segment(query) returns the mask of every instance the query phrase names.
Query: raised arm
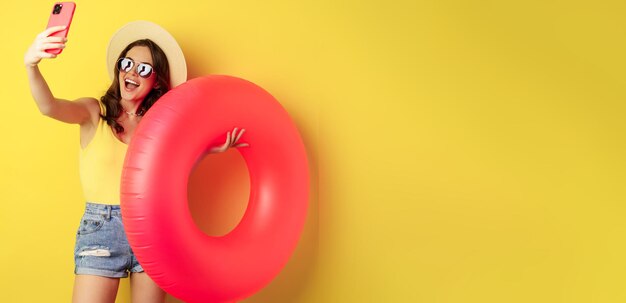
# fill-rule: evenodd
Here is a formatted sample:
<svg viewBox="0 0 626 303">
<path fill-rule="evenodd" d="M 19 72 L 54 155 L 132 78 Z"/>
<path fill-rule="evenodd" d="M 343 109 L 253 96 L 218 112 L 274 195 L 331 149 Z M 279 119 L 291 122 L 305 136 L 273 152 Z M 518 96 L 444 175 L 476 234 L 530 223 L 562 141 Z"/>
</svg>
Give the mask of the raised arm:
<svg viewBox="0 0 626 303">
<path fill-rule="evenodd" d="M 24 61 L 30 86 L 31 93 L 41 113 L 47 116 L 66 123 L 83 124 L 92 121 L 100 112 L 98 101 L 93 98 L 83 98 L 72 101 L 56 98 L 52 93 L 38 67 L 39 62 L 43 59 L 51 59 L 56 58 L 56 55 L 45 52 L 46 49 L 59 48 L 65 48 L 66 38 L 58 37 L 48 37 L 53 33 L 64 29 L 64 26 L 57 26 L 48 29 L 38 35 L 33 43 L 25 54 Z"/>
</svg>

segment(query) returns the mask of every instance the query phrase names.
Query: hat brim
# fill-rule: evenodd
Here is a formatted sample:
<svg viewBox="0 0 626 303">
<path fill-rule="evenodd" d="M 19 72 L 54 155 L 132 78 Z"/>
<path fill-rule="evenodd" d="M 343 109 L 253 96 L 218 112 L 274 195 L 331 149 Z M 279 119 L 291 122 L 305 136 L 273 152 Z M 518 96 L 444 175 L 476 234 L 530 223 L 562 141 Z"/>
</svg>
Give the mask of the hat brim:
<svg viewBox="0 0 626 303">
<path fill-rule="evenodd" d="M 169 65 L 170 75 L 170 87 L 173 88 L 187 81 L 187 68 L 185 58 L 182 50 L 172 35 L 157 24 L 147 21 L 134 21 L 125 25 L 116 32 L 112 37 L 109 43 L 107 51 L 107 70 L 112 81 L 115 74 L 115 68 L 116 62 L 121 52 L 131 43 L 137 40 L 144 39 L 149 39 L 156 43 L 163 51 L 167 57 Z"/>
</svg>

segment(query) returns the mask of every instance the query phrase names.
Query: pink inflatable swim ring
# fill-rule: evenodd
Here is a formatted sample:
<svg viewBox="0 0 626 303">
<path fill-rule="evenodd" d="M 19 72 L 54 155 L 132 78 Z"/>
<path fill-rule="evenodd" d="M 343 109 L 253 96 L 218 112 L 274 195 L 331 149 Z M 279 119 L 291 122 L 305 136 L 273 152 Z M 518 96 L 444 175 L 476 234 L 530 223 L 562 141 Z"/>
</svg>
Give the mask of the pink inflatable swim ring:
<svg viewBox="0 0 626 303">
<path fill-rule="evenodd" d="M 224 302 L 240 300 L 253 294 L 269 283 L 285 265 L 295 249 L 305 221 L 309 191 L 309 174 L 305 148 L 296 127 L 285 110 L 269 93 L 251 82 L 230 76 L 208 76 L 191 80 L 169 91 L 148 112 L 136 130 L 126 156 L 121 185 L 121 204 L 123 221 L 130 245 L 147 274 L 166 292 L 186 302 Z M 248 167 L 250 179 L 250 197 L 246 211 L 240 223 L 229 233 L 220 237 L 207 236 L 195 225 L 188 206 L 187 195 L 188 178 L 194 167 L 206 154 L 209 148 L 224 143 L 225 133 L 235 127 L 247 129 L 241 140 L 251 145 L 239 150 Z"/>
</svg>

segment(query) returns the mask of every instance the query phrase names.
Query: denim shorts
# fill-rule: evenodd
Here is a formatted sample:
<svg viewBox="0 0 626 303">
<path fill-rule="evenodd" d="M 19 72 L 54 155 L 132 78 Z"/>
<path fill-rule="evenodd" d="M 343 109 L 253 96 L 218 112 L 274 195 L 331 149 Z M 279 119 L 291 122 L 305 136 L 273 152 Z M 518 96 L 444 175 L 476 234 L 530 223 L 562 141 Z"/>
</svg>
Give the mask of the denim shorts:
<svg viewBox="0 0 626 303">
<path fill-rule="evenodd" d="M 127 239 L 122 222 L 120 205 L 108 205 L 91 203 L 87 203 L 85 212 L 81 220 L 77 233 L 74 253 L 75 267 L 75 274 L 81 274 L 94 275 L 115 278 L 127 278 L 130 272 L 143 272 L 143 269 L 137 260 L 132 251 Z"/>
</svg>

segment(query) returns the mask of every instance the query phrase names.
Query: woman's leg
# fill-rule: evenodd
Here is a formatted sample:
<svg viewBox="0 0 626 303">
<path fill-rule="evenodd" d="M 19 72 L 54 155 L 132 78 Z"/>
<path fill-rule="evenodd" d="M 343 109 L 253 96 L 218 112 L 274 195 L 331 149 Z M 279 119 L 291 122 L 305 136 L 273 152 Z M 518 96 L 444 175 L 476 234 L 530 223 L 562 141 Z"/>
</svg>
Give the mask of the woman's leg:
<svg viewBox="0 0 626 303">
<path fill-rule="evenodd" d="M 75 275 L 75 279 L 73 291 L 73 296 L 72 303 L 114 303 L 117 294 L 119 282 L 119 278 L 111 278 L 92 275 Z"/>
<path fill-rule="evenodd" d="M 145 272 L 132 272 L 130 276 L 131 300 L 132 303 L 160 303 L 164 302 L 165 297 L 166 293 L 162 290 L 159 287 Z"/>
</svg>

